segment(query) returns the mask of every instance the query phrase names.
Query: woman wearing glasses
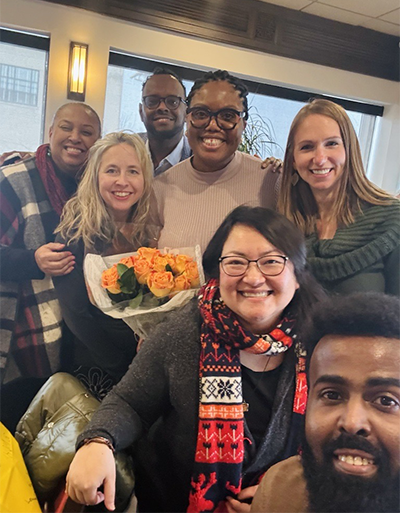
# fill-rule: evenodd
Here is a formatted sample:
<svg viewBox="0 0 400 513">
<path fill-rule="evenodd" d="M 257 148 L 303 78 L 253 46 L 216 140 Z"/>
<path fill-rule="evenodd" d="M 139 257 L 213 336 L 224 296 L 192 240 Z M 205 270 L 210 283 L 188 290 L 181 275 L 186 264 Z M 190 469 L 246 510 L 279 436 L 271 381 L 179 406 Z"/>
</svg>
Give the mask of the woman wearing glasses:
<svg viewBox="0 0 400 513">
<path fill-rule="evenodd" d="M 134 457 L 138 506 L 140 512 L 191 512 L 214 511 L 233 513 L 249 511 L 259 478 L 272 464 L 296 453 L 299 444 L 298 429 L 306 400 L 303 354 L 297 335 L 297 319 L 305 319 L 310 306 L 324 296 L 321 289 L 305 269 L 305 243 L 300 231 L 283 216 L 269 209 L 240 206 L 230 213 L 215 233 L 204 254 L 203 266 L 210 279 L 195 299 L 156 328 L 134 360 L 126 375 L 107 397 L 78 441 L 78 450 L 67 477 L 67 492 L 77 502 L 94 505 L 105 499 L 105 505 L 112 511 L 115 483 L 115 466 L 113 454 L 137 441 Z"/>
<path fill-rule="evenodd" d="M 154 182 L 155 201 L 153 206 L 161 231 L 158 243 L 159 247 L 179 247 L 200 244 L 203 252 L 213 234 L 228 212 L 240 204 L 246 204 L 275 208 L 279 174 L 272 172 L 271 166 L 261 170 L 261 163 L 259 159 L 237 151 L 248 116 L 247 88 L 241 81 L 227 72 L 219 70 L 215 72 L 209 72 L 195 82 L 187 98 L 187 137 L 193 153 L 191 158 L 178 164 L 158 177 Z"/>
</svg>

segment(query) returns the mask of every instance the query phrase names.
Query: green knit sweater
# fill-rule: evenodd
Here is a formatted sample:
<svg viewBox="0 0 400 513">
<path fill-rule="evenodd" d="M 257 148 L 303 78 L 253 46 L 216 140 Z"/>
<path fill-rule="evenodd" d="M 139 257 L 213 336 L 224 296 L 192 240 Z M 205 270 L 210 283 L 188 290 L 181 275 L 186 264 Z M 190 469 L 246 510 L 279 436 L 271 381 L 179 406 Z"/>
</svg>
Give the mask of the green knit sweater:
<svg viewBox="0 0 400 513">
<path fill-rule="evenodd" d="M 365 205 L 363 212 L 356 214 L 354 223 L 338 228 L 332 239 L 319 239 L 315 233 L 307 238 L 308 262 L 311 270 L 320 283 L 330 292 L 347 293 L 355 291 L 378 291 L 396 295 L 400 295 L 399 275 L 400 253 L 400 202 L 396 200 L 384 206 L 372 205 Z"/>
</svg>

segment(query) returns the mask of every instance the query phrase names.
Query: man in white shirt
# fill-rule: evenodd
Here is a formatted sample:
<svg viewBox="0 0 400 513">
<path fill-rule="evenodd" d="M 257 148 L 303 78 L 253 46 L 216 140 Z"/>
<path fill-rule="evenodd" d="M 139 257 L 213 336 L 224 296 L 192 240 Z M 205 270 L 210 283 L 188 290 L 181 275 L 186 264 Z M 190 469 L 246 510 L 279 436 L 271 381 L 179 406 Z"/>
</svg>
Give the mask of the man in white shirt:
<svg viewBox="0 0 400 513">
<path fill-rule="evenodd" d="M 173 72 L 166 68 L 156 68 L 153 73 L 144 83 L 142 91 L 142 101 L 139 106 L 140 116 L 146 128 L 146 133 L 139 134 L 148 146 L 154 166 L 154 176 L 159 175 L 174 165 L 191 156 L 191 150 L 184 132 L 186 106 L 185 102 L 186 94 L 185 88 L 180 78 Z"/>
</svg>

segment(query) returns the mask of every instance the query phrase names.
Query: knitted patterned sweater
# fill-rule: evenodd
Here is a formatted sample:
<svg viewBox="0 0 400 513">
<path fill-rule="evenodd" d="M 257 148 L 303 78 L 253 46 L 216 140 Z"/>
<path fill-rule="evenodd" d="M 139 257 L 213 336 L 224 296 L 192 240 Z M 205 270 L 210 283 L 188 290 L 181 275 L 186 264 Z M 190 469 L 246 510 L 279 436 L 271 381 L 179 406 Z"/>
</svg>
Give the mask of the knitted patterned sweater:
<svg viewBox="0 0 400 513">
<path fill-rule="evenodd" d="M 196 297 L 182 309 L 171 314 L 167 320 L 157 326 L 138 353 L 124 378 L 110 392 L 86 429 L 78 439 L 78 443 L 85 438 L 103 435 L 113 442 L 118 451 L 136 442 L 135 462 L 136 491 L 140 512 L 183 512 L 187 509 L 197 436 L 199 399 L 200 316 Z M 245 436 L 248 441 L 246 450 L 249 454 L 248 463 L 244 468 L 243 487 L 253 484 L 261 474 L 276 462 L 295 454 L 300 440 L 288 440 L 292 418 L 295 381 L 295 355 L 292 347 L 287 353 L 282 365 L 270 422 L 265 431 L 265 435 L 257 450 L 253 449 L 251 433 L 245 424 Z"/>
<path fill-rule="evenodd" d="M 332 239 L 319 239 L 315 233 L 307 238 L 308 262 L 314 275 L 329 292 L 348 293 L 355 291 L 377 291 L 396 295 L 400 295 L 399 273 L 400 255 L 400 202 L 396 200 L 392 203 L 384 206 L 366 205 L 362 213 L 356 214 L 354 223 L 348 226 L 340 227 Z"/>
</svg>

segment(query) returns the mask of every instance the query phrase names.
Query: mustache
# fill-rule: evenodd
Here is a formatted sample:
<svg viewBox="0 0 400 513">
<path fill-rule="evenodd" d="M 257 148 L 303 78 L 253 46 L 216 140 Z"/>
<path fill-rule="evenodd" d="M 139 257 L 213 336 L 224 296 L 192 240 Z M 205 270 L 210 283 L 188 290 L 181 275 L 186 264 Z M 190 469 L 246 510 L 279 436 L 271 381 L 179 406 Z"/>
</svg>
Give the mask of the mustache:
<svg viewBox="0 0 400 513">
<path fill-rule="evenodd" d="M 359 435 L 352 435 L 345 433 L 341 433 L 336 439 L 329 442 L 324 446 L 323 452 L 325 457 L 330 458 L 335 450 L 340 449 L 351 449 L 363 451 L 370 454 L 374 459 L 375 463 L 378 463 L 382 455 L 381 451 L 365 438 Z"/>
</svg>

